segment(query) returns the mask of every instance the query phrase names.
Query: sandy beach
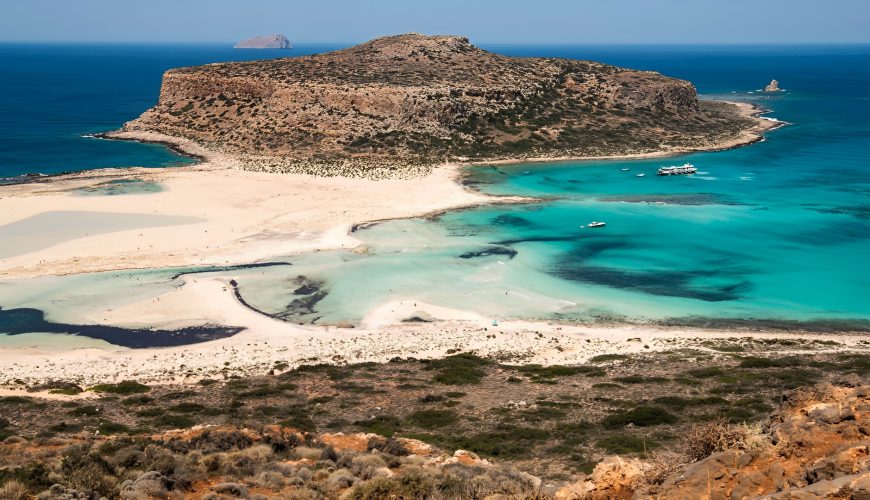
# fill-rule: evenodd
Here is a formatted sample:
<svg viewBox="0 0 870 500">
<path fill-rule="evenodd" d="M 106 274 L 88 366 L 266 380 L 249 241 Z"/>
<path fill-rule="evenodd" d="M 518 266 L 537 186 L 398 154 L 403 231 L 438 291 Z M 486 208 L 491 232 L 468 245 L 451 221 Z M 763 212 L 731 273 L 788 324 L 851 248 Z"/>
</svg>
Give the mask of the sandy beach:
<svg viewBox="0 0 870 500">
<path fill-rule="evenodd" d="M 0 280 L 8 281 L 35 277 L 128 269 L 255 263 L 278 255 L 357 246 L 351 230 L 354 225 L 371 221 L 422 216 L 447 210 L 491 203 L 529 202 L 524 198 L 486 196 L 458 184 L 460 164 L 437 166 L 427 176 L 402 179 L 373 180 L 256 172 L 239 168 L 232 158 L 207 151 L 194 144 L 154 134 L 121 134 L 128 139 L 170 143 L 187 153 L 205 158 L 196 166 L 161 169 L 110 169 L 63 175 L 29 183 L 0 187 L 0 231 L 12 224 L 26 237 L 29 223 L 45 214 L 88 214 L 83 235 L 70 228 L 66 238 L 0 258 Z M 28 346 L 24 339 L 0 349 L 1 383 L 33 383 L 50 379 L 73 380 L 85 384 L 106 380 L 180 381 L 237 374 L 268 372 L 277 362 L 289 366 L 314 362 L 386 361 L 395 357 L 435 357 L 465 349 L 520 362 L 577 363 L 601 353 L 670 349 L 702 339 L 735 336 L 729 332 L 632 326 L 590 327 L 516 321 L 493 327 L 492 318 L 422 303 L 412 297 L 378 306 L 355 328 L 300 326 L 276 320 L 242 306 L 230 290 L 228 277 L 207 279 L 186 279 L 183 285 L 160 297 L 94 313 L 91 322 L 122 326 L 158 323 L 176 328 L 204 323 L 245 327 L 244 331 L 230 338 L 190 346 L 133 350 L 96 342 L 75 348 L 59 350 Z M 81 196 L 82 190 L 98 189 L 116 181 L 133 179 L 159 185 L 160 191 L 120 196 Z M 761 139 L 760 133 L 777 123 L 758 119 L 758 127 L 714 149 L 734 147 Z M 114 225 L 103 222 L 107 214 L 137 216 Z M 844 335 L 840 341 L 857 345 L 861 337 Z M 739 105 L 749 117 L 760 111 L 750 105 Z M 686 151 L 665 151 L 642 156 L 652 158 Z M 575 160 L 579 158 L 541 158 L 516 161 Z M 779 332 L 753 335 L 790 336 Z M 153 217 L 173 217 L 169 223 Z M 415 316 L 424 322 L 406 322 Z"/>
</svg>

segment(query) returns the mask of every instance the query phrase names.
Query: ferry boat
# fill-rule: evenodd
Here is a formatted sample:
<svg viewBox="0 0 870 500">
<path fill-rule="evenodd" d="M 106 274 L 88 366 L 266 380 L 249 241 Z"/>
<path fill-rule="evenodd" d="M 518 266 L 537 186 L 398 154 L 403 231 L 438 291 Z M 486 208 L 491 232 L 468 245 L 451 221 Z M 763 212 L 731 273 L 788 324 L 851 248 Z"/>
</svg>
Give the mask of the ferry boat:
<svg viewBox="0 0 870 500">
<path fill-rule="evenodd" d="M 693 174 L 697 172 L 697 168 L 693 165 L 689 163 L 679 166 L 674 166 L 662 167 L 657 170 L 657 175 L 661 176 L 678 175 L 682 175 Z"/>
</svg>

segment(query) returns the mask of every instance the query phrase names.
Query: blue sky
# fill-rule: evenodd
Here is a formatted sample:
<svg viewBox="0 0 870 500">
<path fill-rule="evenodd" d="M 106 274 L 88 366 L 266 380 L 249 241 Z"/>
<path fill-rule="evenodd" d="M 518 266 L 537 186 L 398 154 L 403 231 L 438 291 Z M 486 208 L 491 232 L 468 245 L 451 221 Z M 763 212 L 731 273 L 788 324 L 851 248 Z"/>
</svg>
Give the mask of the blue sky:
<svg viewBox="0 0 870 500">
<path fill-rule="evenodd" d="M 294 43 L 357 42 L 387 34 L 407 32 L 465 34 L 478 43 L 603 43 L 870 43 L 870 0 L 508 0 L 492 1 L 470 0 L 380 0 L 0 0 L 0 41 L 232 42 L 258 34 L 285 33 Z"/>
</svg>

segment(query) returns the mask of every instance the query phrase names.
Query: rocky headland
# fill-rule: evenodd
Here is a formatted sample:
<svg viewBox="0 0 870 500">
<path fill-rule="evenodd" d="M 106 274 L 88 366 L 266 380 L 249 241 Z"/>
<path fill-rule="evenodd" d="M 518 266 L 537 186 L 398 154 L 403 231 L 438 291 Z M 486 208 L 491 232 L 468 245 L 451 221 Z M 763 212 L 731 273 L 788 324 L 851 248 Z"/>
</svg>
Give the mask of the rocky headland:
<svg viewBox="0 0 870 500">
<path fill-rule="evenodd" d="M 761 131 L 770 126 L 734 104 L 699 100 L 693 84 L 649 71 L 637 71 L 594 62 L 568 59 L 507 57 L 477 48 L 465 37 L 407 34 L 380 38 L 343 50 L 309 56 L 171 69 L 165 73 L 158 104 L 124 126 L 118 137 L 134 139 L 160 133 L 167 142 L 193 142 L 207 150 L 236 157 L 244 168 L 269 171 L 372 177 L 412 176 L 426 174 L 432 165 L 454 162 L 601 157 L 662 154 L 737 146 L 757 140 Z"/>
</svg>

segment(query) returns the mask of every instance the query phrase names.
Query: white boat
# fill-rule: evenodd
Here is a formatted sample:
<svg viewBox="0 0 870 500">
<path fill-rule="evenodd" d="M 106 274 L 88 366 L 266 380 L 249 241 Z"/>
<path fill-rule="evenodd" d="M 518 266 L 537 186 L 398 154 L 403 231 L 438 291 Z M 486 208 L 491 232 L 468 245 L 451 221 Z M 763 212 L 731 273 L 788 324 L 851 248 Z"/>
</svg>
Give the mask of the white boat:
<svg viewBox="0 0 870 500">
<path fill-rule="evenodd" d="M 622 168 L 621 171 L 628 171 L 631 169 L 627 168 Z"/>
<path fill-rule="evenodd" d="M 645 177 L 645 173 L 640 173 L 635 176 L 637 177 Z"/>
<path fill-rule="evenodd" d="M 589 223 L 587 227 L 591 228 L 602 227 L 606 226 L 606 224 L 605 222 L 593 221 Z"/>
<path fill-rule="evenodd" d="M 672 166 L 662 167 L 658 169 L 657 174 L 661 176 L 678 175 L 682 175 L 693 174 L 697 172 L 697 168 L 693 164 L 688 163 L 678 166 Z"/>
</svg>

